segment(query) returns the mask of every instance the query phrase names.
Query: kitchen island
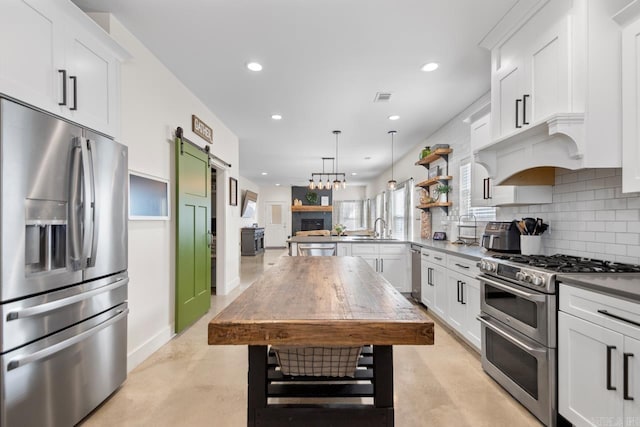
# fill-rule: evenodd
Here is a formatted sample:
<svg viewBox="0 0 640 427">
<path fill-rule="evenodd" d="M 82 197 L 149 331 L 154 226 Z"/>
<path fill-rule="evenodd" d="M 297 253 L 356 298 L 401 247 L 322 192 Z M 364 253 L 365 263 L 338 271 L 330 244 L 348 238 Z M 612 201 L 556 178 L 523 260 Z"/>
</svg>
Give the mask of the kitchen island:
<svg viewBox="0 0 640 427">
<path fill-rule="evenodd" d="M 429 345 L 434 343 L 433 323 L 361 259 L 352 257 L 283 257 L 277 264 L 267 271 L 249 288 L 209 323 L 208 340 L 209 345 L 249 345 L 248 404 L 248 426 L 275 425 L 393 426 L 393 372 L 392 345 Z M 268 345 L 317 347 L 373 345 L 372 350 L 365 349 L 361 364 L 366 368 L 357 370 L 355 379 L 369 381 L 371 384 L 353 384 L 353 378 L 295 377 L 296 384 L 286 384 L 287 379 L 275 366 L 274 358 L 269 355 Z M 269 402 L 269 397 L 373 397 L 373 404 L 341 405 L 277 405 Z M 330 380 L 330 384 L 316 382 L 311 380 Z"/>
</svg>

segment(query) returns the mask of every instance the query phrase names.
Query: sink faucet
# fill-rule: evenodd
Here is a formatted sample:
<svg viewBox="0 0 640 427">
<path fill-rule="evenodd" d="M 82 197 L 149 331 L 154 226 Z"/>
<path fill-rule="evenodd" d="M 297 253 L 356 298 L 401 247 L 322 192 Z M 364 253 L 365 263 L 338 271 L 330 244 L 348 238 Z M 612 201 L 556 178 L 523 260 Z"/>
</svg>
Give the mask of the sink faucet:
<svg viewBox="0 0 640 427">
<path fill-rule="evenodd" d="M 374 229 L 373 227 L 374 233 L 374 237 L 379 237 L 384 238 L 385 236 L 386 228 L 386 224 L 385 220 L 381 217 L 379 217 L 375 219 L 374 224 Z M 378 221 L 381 221 L 382 223 L 381 233 L 379 235 L 377 231 L 376 232 L 377 228 Z"/>
</svg>

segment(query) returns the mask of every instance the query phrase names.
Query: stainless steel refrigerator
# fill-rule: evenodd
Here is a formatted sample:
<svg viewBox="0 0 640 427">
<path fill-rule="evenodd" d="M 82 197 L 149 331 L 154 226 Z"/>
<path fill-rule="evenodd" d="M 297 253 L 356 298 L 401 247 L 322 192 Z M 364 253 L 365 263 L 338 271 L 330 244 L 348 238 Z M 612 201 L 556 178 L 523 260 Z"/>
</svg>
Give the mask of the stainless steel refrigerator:
<svg viewBox="0 0 640 427">
<path fill-rule="evenodd" d="M 0 221 L 0 357 L 2 364 L 0 383 L 0 426 L 69 426 L 77 423 L 121 385 L 126 377 L 127 307 L 128 276 L 127 271 L 127 147 L 73 124 L 7 99 L 0 99 L 0 192 L 1 198 Z"/>
</svg>

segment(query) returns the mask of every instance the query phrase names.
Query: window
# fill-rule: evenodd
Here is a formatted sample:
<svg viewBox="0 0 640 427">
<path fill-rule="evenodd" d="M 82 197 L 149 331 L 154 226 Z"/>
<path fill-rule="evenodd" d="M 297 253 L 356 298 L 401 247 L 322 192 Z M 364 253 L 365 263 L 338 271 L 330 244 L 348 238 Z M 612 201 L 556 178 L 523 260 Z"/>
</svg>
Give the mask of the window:
<svg viewBox="0 0 640 427">
<path fill-rule="evenodd" d="M 471 170 L 472 166 L 471 161 L 467 160 L 462 163 L 460 167 L 460 184 L 459 193 L 460 215 L 474 215 L 477 221 L 491 221 L 496 219 L 496 207 L 472 207 L 472 174 Z"/>
<path fill-rule="evenodd" d="M 396 189 L 390 191 L 390 204 L 388 210 L 388 227 L 392 237 L 399 238 L 410 238 L 410 227 L 412 220 L 413 211 L 412 207 L 413 203 L 411 199 L 414 191 L 413 179 L 402 182 L 398 185 Z"/>
<path fill-rule="evenodd" d="M 343 224 L 347 230 L 354 230 L 365 229 L 367 228 L 366 219 L 365 201 L 359 200 L 355 200 L 351 201 L 334 201 L 334 225 L 338 223 Z"/>
</svg>

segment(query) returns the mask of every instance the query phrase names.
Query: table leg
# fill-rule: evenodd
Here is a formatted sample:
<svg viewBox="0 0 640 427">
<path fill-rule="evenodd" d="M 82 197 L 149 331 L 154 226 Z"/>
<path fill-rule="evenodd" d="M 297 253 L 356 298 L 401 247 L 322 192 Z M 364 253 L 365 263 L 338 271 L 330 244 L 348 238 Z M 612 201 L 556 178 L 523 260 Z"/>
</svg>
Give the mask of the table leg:
<svg viewBox="0 0 640 427">
<path fill-rule="evenodd" d="M 390 415 L 387 420 L 389 427 L 394 426 L 393 405 L 393 361 L 392 346 L 388 345 L 381 346 L 373 345 L 374 377 L 374 406 L 377 408 L 385 408 L 390 410 Z"/>
<path fill-rule="evenodd" d="M 248 346 L 248 360 L 249 364 L 248 373 L 248 401 L 247 426 L 256 426 L 256 411 L 267 407 L 267 352 L 267 346 Z"/>
</svg>

